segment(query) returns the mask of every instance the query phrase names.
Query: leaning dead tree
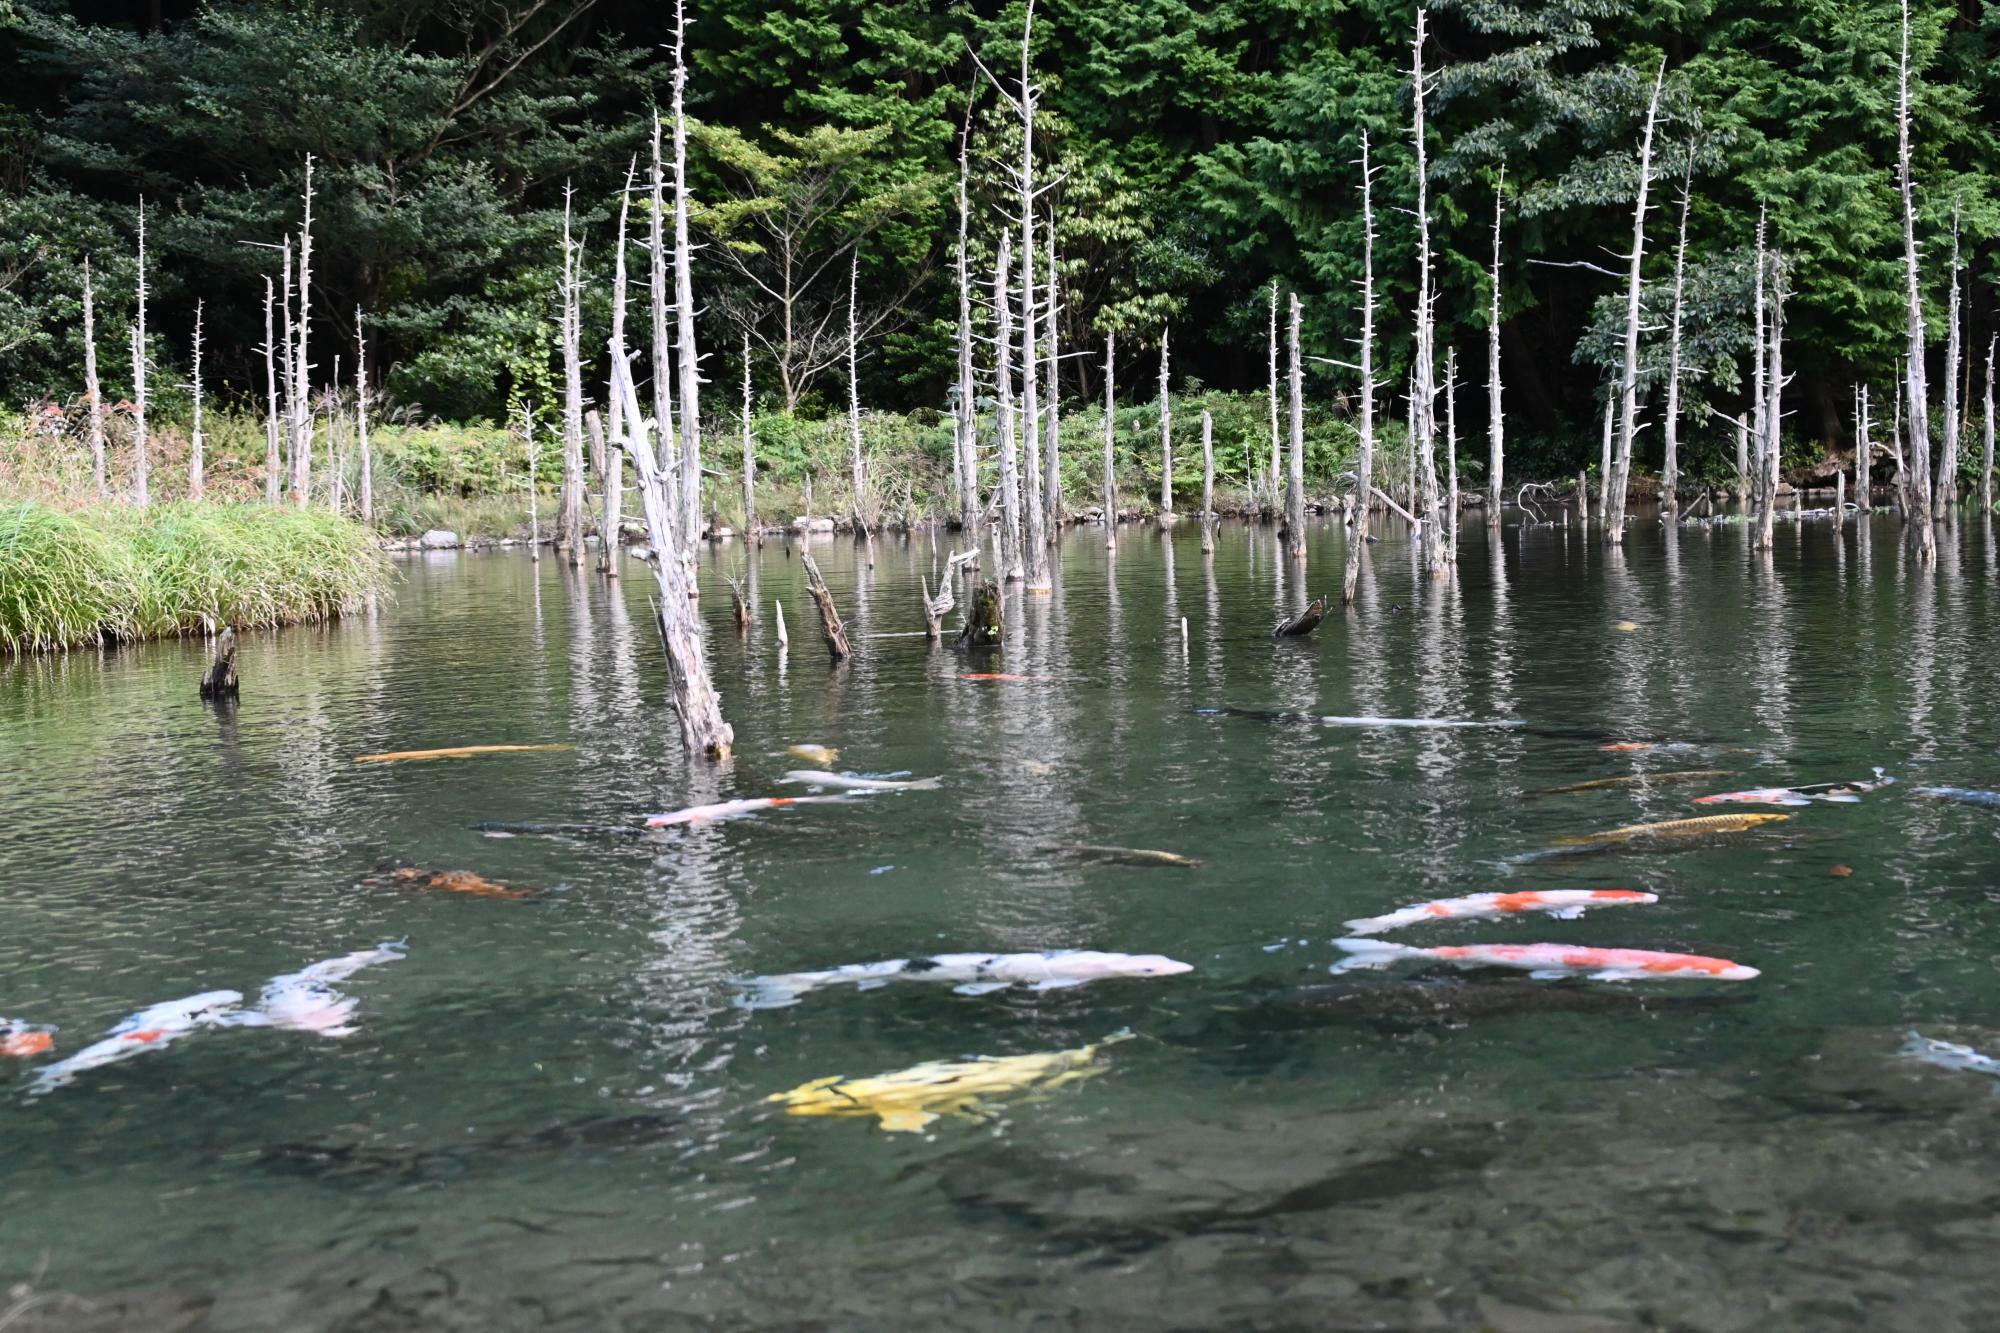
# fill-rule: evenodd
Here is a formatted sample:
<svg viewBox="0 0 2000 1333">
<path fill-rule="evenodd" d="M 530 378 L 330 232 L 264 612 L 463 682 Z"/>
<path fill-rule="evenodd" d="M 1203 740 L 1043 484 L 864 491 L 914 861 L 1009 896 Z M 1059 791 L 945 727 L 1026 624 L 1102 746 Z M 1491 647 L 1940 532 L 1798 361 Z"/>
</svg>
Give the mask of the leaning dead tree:
<svg viewBox="0 0 2000 1333">
<path fill-rule="evenodd" d="M 581 358 L 581 245 L 573 239 L 571 227 L 571 190 L 566 184 L 561 241 L 563 259 L 561 276 L 559 332 L 564 379 L 564 397 L 562 419 L 562 473 L 555 546 L 566 553 L 572 565 L 583 563 L 583 400 Z"/>
<path fill-rule="evenodd" d="M 1609 507 L 1604 520 L 1606 542 L 1622 544 L 1633 450 L 1638 426 L 1638 366 L 1643 286 L 1642 264 L 1645 245 L 1645 222 L 1652 169 L 1652 150 L 1665 69 L 1664 57 L 1657 69 L 1642 133 L 1626 298 L 1626 322 L 1619 389 L 1620 409 L 1617 446 L 1610 483 Z"/>
<path fill-rule="evenodd" d="M 692 589 L 674 528 L 678 509 L 674 478 L 657 465 L 647 433 L 650 425 L 639 410 L 624 347 L 611 346 L 612 392 L 622 399 L 620 417 L 627 433 L 625 440 L 612 442 L 612 449 L 623 448 L 632 458 L 652 550 L 651 566 L 660 593 L 656 612 L 683 740 L 689 753 L 719 760 L 728 757 L 733 744 L 733 729 L 724 721 L 706 661 Z"/>
<path fill-rule="evenodd" d="M 1947 346 L 1944 367 L 1943 433 L 1941 454 L 1935 487 L 1934 512 L 1940 519 L 1955 505 L 1962 426 L 1959 381 L 1961 354 L 1960 283 L 1960 227 L 1959 210 L 1955 204 L 1953 216 L 1951 265 L 1948 273 L 1951 289 L 1948 307 Z"/>
<path fill-rule="evenodd" d="M 689 238 L 689 204 L 686 149 L 687 125 L 684 103 L 687 69 L 685 57 L 685 0 L 676 0 L 672 89 L 674 180 L 674 260 L 681 426 L 680 434 L 681 540 L 683 552 L 691 552 L 701 533 L 701 487 L 702 479 L 699 404 L 699 356 L 696 344 L 696 311 L 692 275 L 692 250 Z"/>
<path fill-rule="evenodd" d="M 1412 462 L 1416 473 L 1412 505 L 1421 521 L 1423 561 L 1426 572 L 1435 578 L 1445 573 L 1448 563 L 1442 537 L 1435 458 L 1435 347 L 1433 283 L 1428 203 L 1428 185 L 1423 52 L 1426 36 L 1426 10 L 1418 8 L 1413 47 L 1412 89 L 1418 247 L 1418 290 L 1415 314 L 1416 343 L 1412 403 Z"/>
<path fill-rule="evenodd" d="M 1107 550 L 1115 552 L 1117 543 L 1118 503 L 1114 469 L 1115 415 L 1115 334 L 1107 331 L 1105 345 L 1105 385 L 1102 496 Z"/>
<path fill-rule="evenodd" d="M 146 281 L 145 246 L 145 205 L 142 197 L 139 207 L 137 248 L 136 299 L 136 321 L 131 330 L 133 398 L 134 478 L 134 502 L 144 508 L 149 502 L 148 473 L 146 312 L 148 289 Z"/>
<path fill-rule="evenodd" d="M 999 538 L 1001 568 L 1006 581 L 1019 582 L 1023 576 L 1021 557 L 1021 500 L 1015 430 L 1011 359 L 1012 321 L 1010 298 L 1011 233 L 1002 231 L 996 259 L 993 297 L 998 323 L 996 353 L 997 418 L 1001 520 Z"/>
<path fill-rule="evenodd" d="M 1505 165 L 1502 161 L 1495 187 L 1495 204 L 1490 282 L 1490 302 L 1488 336 L 1489 453 L 1486 518 L 1489 525 L 1497 528 L 1501 524 L 1504 465 L 1500 326 L 1501 306 L 1501 230 L 1504 206 Z"/>
<path fill-rule="evenodd" d="M 832 661 L 837 663 L 852 657 L 852 650 L 831 594 L 813 557 L 808 553 L 802 553 L 801 558 L 806 575 L 808 592 L 818 611 L 822 635 Z"/>
<path fill-rule="evenodd" d="M 1349 511 L 1342 598 L 1344 606 L 1354 603 L 1373 492 L 1374 410 L 1376 385 L 1373 377 L 1374 323 L 1373 251 L 1376 236 L 1372 208 L 1372 184 L 1376 169 L 1370 164 L 1368 135 L 1364 128 L 1360 136 L 1361 154 L 1360 160 L 1364 231 L 1361 316 L 1361 331 L 1359 336 L 1360 404 L 1355 496 Z"/>
<path fill-rule="evenodd" d="M 1898 143 L 1898 180 L 1903 217 L 1908 352 L 1905 367 L 1904 397 L 1908 410 L 1909 465 L 1903 473 L 1902 500 L 1907 529 L 1916 546 L 1920 564 L 1936 562 L 1936 539 L 1931 517 L 1931 500 L 1928 405 L 1924 366 L 1926 335 L 1919 270 L 1920 258 L 1916 238 L 1910 143 L 1909 0 L 1902 0 L 1897 115 Z"/>
<path fill-rule="evenodd" d="M 1678 511 L 1678 426 L 1688 224 L 1691 200 L 1691 183 L 1695 154 L 1691 143 L 1681 196 L 1681 206 L 1676 246 L 1664 418 L 1664 454 L 1662 484 L 1662 499 L 1667 520 L 1672 522 Z"/>
<path fill-rule="evenodd" d="M 302 508 L 309 502 L 314 425 L 309 386 L 309 330 L 312 244 L 313 158 L 305 155 L 302 224 L 298 239 L 297 276 L 298 302 L 295 320 L 289 320 L 289 434 L 293 465 L 293 501 Z"/>
<path fill-rule="evenodd" d="M 1161 471 L 1160 513 L 1163 520 L 1169 520 L 1173 517 L 1172 496 L 1172 424 L 1169 388 L 1169 330 L 1163 324 L 1160 351 L 1159 390 L 1160 406 Z"/>
<path fill-rule="evenodd" d="M 203 302 L 198 298 L 192 344 L 192 373 L 190 386 L 192 409 L 188 489 L 188 498 L 195 501 L 203 498 L 205 487 L 205 453 L 202 417 L 203 399 L 202 367 L 203 335 Z"/>
<path fill-rule="evenodd" d="M 98 383 L 98 311 L 96 307 L 96 292 L 90 288 L 90 255 L 84 256 L 84 406 L 90 410 L 90 479 L 100 499 L 104 498 L 104 386 Z M 264 322 L 270 322 L 270 279 L 264 285 Z"/>
<path fill-rule="evenodd" d="M 1301 350 L 1302 304 L 1294 291 L 1290 294 L 1288 340 L 1289 368 L 1288 372 L 1290 441 L 1283 538 L 1289 557 L 1300 562 L 1306 558 L 1304 462 L 1303 364 Z"/>
</svg>

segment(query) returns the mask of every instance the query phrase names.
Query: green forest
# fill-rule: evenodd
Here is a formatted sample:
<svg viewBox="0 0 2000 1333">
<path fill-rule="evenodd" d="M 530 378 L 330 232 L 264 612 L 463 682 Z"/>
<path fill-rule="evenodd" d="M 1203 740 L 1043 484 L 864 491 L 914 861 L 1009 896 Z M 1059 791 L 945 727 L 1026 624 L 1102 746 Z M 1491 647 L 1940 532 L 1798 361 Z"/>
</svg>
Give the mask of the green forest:
<svg viewBox="0 0 2000 1333">
<path fill-rule="evenodd" d="M 378 408 L 397 420 L 493 424 L 561 397 L 557 295 L 566 186 L 583 246 L 584 336 L 600 398 L 618 198 L 671 80 L 672 7 L 621 0 L 327 0 L 314 3 L 13 0 L 0 17 L 0 400 L 11 410 L 80 396 L 82 272 L 93 263 L 99 360 L 128 358 L 136 225 L 146 201 L 156 390 L 169 402 L 182 388 L 197 300 L 204 306 L 209 394 L 253 406 L 261 401 L 264 288 L 280 241 L 299 230 L 303 161 L 315 161 L 315 375 L 329 378 L 365 310 Z M 1464 434 L 1482 432 L 1496 201 L 1511 476 L 1566 475 L 1595 455 L 1597 423 L 1620 360 L 1639 133 L 1656 69 L 1665 67 L 1648 234 L 1642 390 L 1657 403 L 1682 191 L 1689 195 L 1682 395 L 1690 469 L 1733 450 L 1733 429 L 1703 411 L 1742 412 L 1752 325 L 1752 244 L 1761 211 L 1786 264 L 1787 449 L 1848 439 L 1855 384 L 1875 384 L 1886 416 L 1904 340 L 1902 217 L 1895 170 L 1900 6 L 1882 1 L 1631 3 L 1626 0 L 1469 0 L 1430 12 L 1428 144 L 1438 354 L 1459 352 Z M 1417 267 L 1409 5 L 1306 0 L 1041 0 L 1031 50 L 1044 95 L 1035 137 L 1063 286 L 1061 394 L 1068 405 L 1099 401 L 1105 333 L 1128 359 L 1120 399 L 1145 401 L 1163 329 L 1171 329 L 1174 390 L 1263 390 L 1273 282 L 1302 298 L 1307 394 L 1321 412 L 1351 407 L 1361 256 L 1360 139 L 1367 132 L 1377 164 L 1377 376 L 1390 422 L 1411 368 Z M 969 139 L 972 271 L 987 274 L 1007 218 L 1019 127 L 981 66 L 1007 87 L 1019 65 L 1022 4 L 707 0 L 688 11 L 689 167 L 708 410 L 733 414 L 746 338 L 758 409 L 815 418 L 845 411 L 848 263 L 859 263 L 860 400 L 884 412 L 947 410 L 955 378 L 960 139 Z M 1994 331 L 2000 250 L 2000 3 L 1911 9 L 1913 171 L 1936 384 L 1957 284 L 1968 382 Z M 1638 443 L 1639 466 L 1657 467 L 1658 430 Z"/>
</svg>

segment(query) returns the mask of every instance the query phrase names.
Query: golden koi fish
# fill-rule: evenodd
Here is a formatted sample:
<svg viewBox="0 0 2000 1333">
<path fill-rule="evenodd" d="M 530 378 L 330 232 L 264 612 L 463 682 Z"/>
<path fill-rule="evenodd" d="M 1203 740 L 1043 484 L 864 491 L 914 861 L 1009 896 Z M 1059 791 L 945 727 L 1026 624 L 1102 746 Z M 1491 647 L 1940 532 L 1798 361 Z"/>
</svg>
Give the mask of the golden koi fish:
<svg viewBox="0 0 2000 1333">
<path fill-rule="evenodd" d="M 423 750 L 377 753 L 358 756 L 355 763 L 380 763 L 455 758 L 495 753 L 574 750 L 574 744 L 552 744 L 510 745 L 477 745 Z"/>
<path fill-rule="evenodd" d="M 1556 846 L 1584 846 L 1744 832 L 1768 823 L 1788 820 L 1792 816 L 1772 813 L 1716 815 L 1626 826 L 1591 834 L 1563 837 L 1554 840 Z"/>
<path fill-rule="evenodd" d="M 828 768 L 838 759 L 839 751 L 835 748 L 817 744 L 796 744 L 787 747 L 785 752 L 788 756 Z"/>
<path fill-rule="evenodd" d="M 1035 1087 L 1047 1090 L 1103 1072 L 1094 1062 L 1100 1047 L 1131 1038 L 1130 1032 L 1121 1032 L 1082 1048 L 1004 1057 L 978 1057 L 955 1061 L 932 1061 L 890 1074 L 851 1080 L 838 1075 L 811 1081 L 787 1092 L 773 1094 L 765 1100 L 785 1105 L 793 1116 L 875 1116 L 885 1131 L 913 1133 L 944 1114 L 976 1117 L 986 1111 L 981 1099 Z"/>
<path fill-rule="evenodd" d="M 1725 770 L 1682 770 L 1648 774 L 1630 774 L 1593 780 L 1546 789 L 1538 794 L 1543 795 L 1568 794 L 1590 791 L 1633 787 L 1689 781 L 1703 781 L 1735 776 L 1734 772 Z"/>
</svg>

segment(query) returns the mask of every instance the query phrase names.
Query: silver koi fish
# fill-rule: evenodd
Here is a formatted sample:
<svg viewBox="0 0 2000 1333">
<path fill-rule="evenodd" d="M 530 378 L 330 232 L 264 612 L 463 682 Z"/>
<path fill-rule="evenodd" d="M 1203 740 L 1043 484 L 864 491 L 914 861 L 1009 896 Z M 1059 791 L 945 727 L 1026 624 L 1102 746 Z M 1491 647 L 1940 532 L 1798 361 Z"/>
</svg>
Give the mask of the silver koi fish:
<svg viewBox="0 0 2000 1333">
<path fill-rule="evenodd" d="M 335 986 L 366 967 L 403 960 L 407 950 L 401 942 L 386 942 L 380 946 L 316 963 L 299 971 L 270 978 L 262 990 L 257 1008 L 223 1020 L 229 1026 L 266 1026 L 279 1029 L 311 1032 L 330 1037 L 344 1037 L 355 1032 L 352 1022 L 359 1000 L 335 990 Z"/>
<path fill-rule="evenodd" d="M 912 790 L 934 790 L 942 787 L 941 779 L 936 777 L 908 780 L 875 778 L 817 770 L 795 770 L 786 772 L 778 781 L 782 784 L 807 784 L 860 793 Z"/>
<path fill-rule="evenodd" d="M 1898 1053 L 1942 1068 L 1974 1072 L 1992 1077 L 2000 1078 L 2000 1061 L 1969 1046 L 1926 1037 L 1912 1029 L 1907 1034 L 1907 1041 Z"/>
<path fill-rule="evenodd" d="M 40 1096 L 70 1082 L 81 1072 L 119 1062 L 150 1050 L 159 1049 L 202 1028 L 227 1025 L 243 996 L 235 990 L 216 990 L 151 1006 L 119 1022 L 102 1040 L 57 1063 L 42 1067 L 29 1090 L 29 1096 Z"/>
<path fill-rule="evenodd" d="M 692 807 L 678 811 L 646 816 L 645 823 L 647 829 L 733 819 L 771 809 L 781 809 L 803 804 L 842 803 L 853 800 L 852 794 L 841 794 L 786 797 L 747 798 Z"/>
<path fill-rule="evenodd" d="M 1526 725 L 1524 721 L 1513 719 L 1481 720 L 1426 718 L 1395 718 L 1368 716 L 1320 715 L 1316 720 L 1323 726 L 1375 729 L 1517 729 Z"/>
<path fill-rule="evenodd" d="M 1502 893 L 1484 893 L 1420 903 L 1385 915 L 1346 921 L 1344 925 L 1355 935 L 1371 935 L 1407 926 L 1447 920 L 1494 920 L 1526 912 L 1542 912 L 1562 921 L 1579 917 L 1589 908 L 1598 906 L 1657 903 L 1655 894 L 1621 889 L 1601 890 L 1551 890 Z"/>
<path fill-rule="evenodd" d="M 1785 788 L 1764 788 L 1725 793 L 1695 798 L 1694 804 L 1752 804 L 1803 807 L 1816 802 L 1850 804 L 1859 803 L 1862 796 L 1896 782 L 1882 768 L 1875 768 L 1875 780 L 1827 783 Z"/>
<path fill-rule="evenodd" d="M 1080 950 L 1054 950 L 1037 953 L 1005 954 L 962 953 L 849 965 L 826 970 L 736 979 L 732 983 L 746 992 L 736 1000 L 740 1007 L 752 1009 L 787 1007 L 815 989 L 849 983 L 861 990 L 877 989 L 894 981 L 948 982 L 957 994 L 982 995 L 1015 986 L 1027 986 L 1038 991 L 1061 989 L 1106 979 L 1163 976 L 1190 972 L 1193 966 L 1161 955 L 1136 955 Z"/>
</svg>

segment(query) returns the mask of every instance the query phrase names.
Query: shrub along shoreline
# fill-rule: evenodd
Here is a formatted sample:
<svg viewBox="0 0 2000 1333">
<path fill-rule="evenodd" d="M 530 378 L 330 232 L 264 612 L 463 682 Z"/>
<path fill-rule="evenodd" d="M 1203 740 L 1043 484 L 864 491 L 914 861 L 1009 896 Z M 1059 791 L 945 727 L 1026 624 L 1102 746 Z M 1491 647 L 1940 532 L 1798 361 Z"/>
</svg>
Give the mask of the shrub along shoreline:
<svg viewBox="0 0 2000 1333">
<path fill-rule="evenodd" d="M 141 509 L 109 504 L 71 511 L 33 500 L 0 501 L 0 649 L 16 654 L 212 632 L 224 627 L 261 628 L 326 620 L 352 608 L 383 587 L 388 567 L 371 529 L 318 508 L 177 501 Z"/>
</svg>

